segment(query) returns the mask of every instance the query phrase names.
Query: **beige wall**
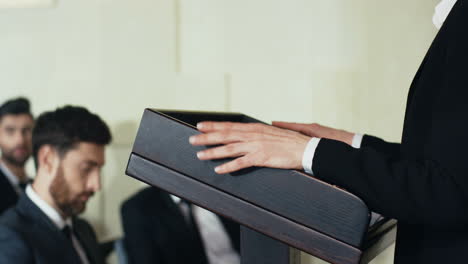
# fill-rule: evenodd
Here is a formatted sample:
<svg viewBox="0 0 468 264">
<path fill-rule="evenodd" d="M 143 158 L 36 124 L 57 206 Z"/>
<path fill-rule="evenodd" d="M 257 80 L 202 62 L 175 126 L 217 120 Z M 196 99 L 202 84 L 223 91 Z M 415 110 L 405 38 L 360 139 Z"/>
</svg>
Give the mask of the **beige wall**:
<svg viewBox="0 0 468 264">
<path fill-rule="evenodd" d="M 121 232 L 118 210 L 121 201 L 143 185 L 127 177 L 123 173 L 141 113 L 145 107 L 240 111 L 267 121 L 276 119 L 320 123 L 380 135 L 389 140 L 398 140 L 401 132 L 406 94 L 411 80 L 435 33 L 430 20 L 435 0 L 394 0 L 390 1 L 360 0 L 238 0 L 234 1 L 222 0 L 60 0 L 54 9 L 36 9 L 0 10 L 0 101 L 19 94 L 31 98 L 35 114 L 65 104 L 85 105 L 105 118 L 112 127 L 115 139 L 107 152 L 107 163 L 103 175 L 104 189 L 91 203 L 86 213 L 103 239 L 120 236 Z M 391 249 L 373 263 L 391 263 L 393 253 Z M 302 263 L 320 263 L 304 255 Z"/>
</svg>

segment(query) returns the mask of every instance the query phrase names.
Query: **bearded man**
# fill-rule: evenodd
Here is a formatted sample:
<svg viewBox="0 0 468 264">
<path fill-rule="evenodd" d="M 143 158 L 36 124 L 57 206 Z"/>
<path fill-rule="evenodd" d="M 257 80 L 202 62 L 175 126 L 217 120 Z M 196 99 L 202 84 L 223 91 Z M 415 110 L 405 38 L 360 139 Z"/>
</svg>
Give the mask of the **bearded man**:
<svg viewBox="0 0 468 264">
<path fill-rule="evenodd" d="M 111 142 L 111 136 L 108 126 L 96 115 L 81 107 L 66 106 L 51 112 L 47 112 L 38 117 L 32 136 L 33 148 L 33 156 L 37 171 L 34 182 L 26 187 L 25 195 L 21 196 L 16 206 L 6 211 L 0 218 L 0 263 L 42 263 L 93 264 L 104 263 L 94 232 L 90 225 L 76 217 L 85 210 L 87 201 L 96 192 L 100 190 L 100 177 L 101 169 L 105 162 L 105 146 Z"/>
<path fill-rule="evenodd" d="M 18 98 L 7 101 L 0 107 L 0 149 L 1 153 L 0 162 L 0 215 L 7 209 L 15 205 L 19 197 L 24 191 L 25 186 L 30 180 L 26 173 L 25 165 L 31 154 L 32 149 L 31 136 L 34 123 L 33 117 L 30 111 L 30 104 L 28 100 L 24 98 Z"/>
</svg>

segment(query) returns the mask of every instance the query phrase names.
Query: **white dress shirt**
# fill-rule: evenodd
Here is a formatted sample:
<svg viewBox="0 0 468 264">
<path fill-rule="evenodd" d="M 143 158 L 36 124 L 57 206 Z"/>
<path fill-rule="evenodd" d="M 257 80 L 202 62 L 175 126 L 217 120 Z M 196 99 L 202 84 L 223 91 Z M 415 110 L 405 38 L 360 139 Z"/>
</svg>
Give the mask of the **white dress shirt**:
<svg viewBox="0 0 468 264">
<path fill-rule="evenodd" d="M 440 29 L 453 7 L 457 0 L 442 0 L 435 8 L 435 12 L 433 16 L 433 22 L 436 27 L 436 28 Z"/>
<path fill-rule="evenodd" d="M 0 162 L 0 169 L 6 177 L 10 183 L 13 187 L 16 193 L 19 195 L 23 192 L 22 191 L 19 185 L 19 180 L 4 164 Z"/>
<path fill-rule="evenodd" d="M 192 213 L 204 244 L 206 255 L 210 264 L 240 264 L 240 255 L 234 250 L 229 237 L 222 223 L 217 215 L 203 208 L 193 205 L 192 206 Z M 171 195 L 172 199 L 179 207 L 186 220 L 190 221 L 189 210 L 185 203 L 180 203 L 181 199 L 177 196 Z"/>
<path fill-rule="evenodd" d="M 62 230 L 67 224 L 71 228 L 73 228 L 71 218 L 64 220 L 58 212 L 38 195 L 33 189 L 31 185 L 28 185 L 25 192 L 28 197 L 47 217 L 54 223 L 59 230 Z M 74 234 L 71 232 L 72 243 L 81 260 L 82 264 L 90 264 L 83 247 Z M 43 238 L 46 239 L 48 238 Z"/>
</svg>

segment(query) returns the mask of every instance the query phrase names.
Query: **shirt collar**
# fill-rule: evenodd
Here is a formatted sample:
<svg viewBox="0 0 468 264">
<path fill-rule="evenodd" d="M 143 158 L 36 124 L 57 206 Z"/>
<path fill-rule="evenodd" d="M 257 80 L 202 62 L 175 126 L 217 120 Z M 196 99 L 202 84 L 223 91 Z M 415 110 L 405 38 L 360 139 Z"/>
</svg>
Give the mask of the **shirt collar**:
<svg viewBox="0 0 468 264">
<path fill-rule="evenodd" d="M 436 6 L 435 11 L 433 17 L 433 22 L 436 27 L 436 28 L 440 29 L 451 11 L 457 0 L 443 0 Z"/>
<path fill-rule="evenodd" d="M 179 204 L 181 200 L 182 199 L 178 197 L 173 195 L 170 195 L 171 199 L 175 202 L 173 203 Z"/>
<path fill-rule="evenodd" d="M 26 194 L 29 198 L 47 217 L 56 225 L 58 229 L 62 229 L 67 225 L 72 226 L 72 222 L 70 218 L 64 220 L 58 212 L 50 205 L 45 201 L 36 193 L 32 187 L 32 185 L 28 185 L 26 188 Z"/>
</svg>

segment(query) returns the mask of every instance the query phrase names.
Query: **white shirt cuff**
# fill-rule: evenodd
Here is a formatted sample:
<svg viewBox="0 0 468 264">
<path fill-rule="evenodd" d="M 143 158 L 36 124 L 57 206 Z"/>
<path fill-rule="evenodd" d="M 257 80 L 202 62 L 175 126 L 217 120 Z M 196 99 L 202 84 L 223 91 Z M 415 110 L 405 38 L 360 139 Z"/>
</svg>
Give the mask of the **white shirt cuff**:
<svg viewBox="0 0 468 264">
<path fill-rule="evenodd" d="M 304 171 L 310 174 L 314 175 L 313 170 L 312 172 L 313 160 L 316 149 L 320 141 L 320 138 L 317 138 L 313 137 L 308 143 L 304 151 L 302 159 L 302 164 Z M 363 138 L 363 134 L 356 133 L 353 137 L 352 143 L 352 147 L 355 148 L 360 148 Z"/>
<path fill-rule="evenodd" d="M 316 149 L 320 141 L 320 138 L 317 138 L 313 137 L 308 143 L 305 149 L 302 160 L 302 165 L 304 169 L 304 171 L 308 173 L 313 175 L 312 167 L 313 163 L 313 159 L 315 154 Z"/>
<path fill-rule="evenodd" d="M 356 133 L 353 138 L 352 143 L 352 147 L 354 148 L 358 148 L 358 150 L 361 146 L 361 145 L 363 138 L 364 135 L 362 134 Z"/>
</svg>

